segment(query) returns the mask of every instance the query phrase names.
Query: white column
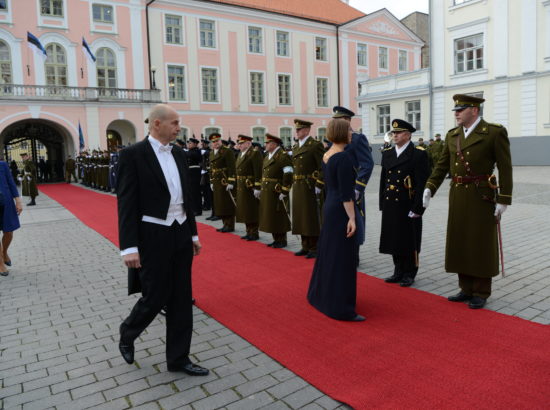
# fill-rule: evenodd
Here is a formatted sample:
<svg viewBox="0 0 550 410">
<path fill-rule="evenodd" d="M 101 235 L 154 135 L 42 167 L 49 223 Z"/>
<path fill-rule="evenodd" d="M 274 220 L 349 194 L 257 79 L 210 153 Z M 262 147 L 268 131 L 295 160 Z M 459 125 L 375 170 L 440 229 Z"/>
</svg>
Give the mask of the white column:
<svg viewBox="0 0 550 410">
<path fill-rule="evenodd" d="M 232 66 L 228 63 L 226 64 L 221 63 L 219 69 L 220 100 L 223 111 L 232 111 L 232 84 L 230 72 Z M 223 62 L 230 62 L 229 47 L 229 30 L 221 21 L 218 26 L 220 33 L 219 39 L 220 61 Z"/>
<path fill-rule="evenodd" d="M 189 15 L 185 19 L 186 39 L 185 37 L 188 53 L 188 64 L 186 67 L 187 72 L 188 96 L 188 100 L 190 104 L 190 109 L 195 111 L 200 109 L 201 97 L 201 91 L 200 68 L 198 62 L 198 19 Z"/>
<path fill-rule="evenodd" d="M 492 28 L 494 44 L 494 63 L 492 64 L 494 69 L 494 76 L 498 78 L 499 77 L 508 76 L 508 62 L 509 44 L 508 39 L 509 31 L 508 8 L 508 0 L 494 0 Z"/>
<path fill-rule="evenodd" d="M 545 56 L 544 54 L 545 68 L 550 70 L 550 0 L 547 0 L 542 3 L 545 8 L 545 24 L 544 22 L 545 30 Z"/>
<path fill-rule="evenodd" d="M 521 0 L 521 42 L 522 46 L 521 53 L 521 71 L 524 73 L 532 72 L 536 71 L 537 43 L 537 20 L 536 9 L 537 7 L 536 0 Z"/>
<path fill-rule="evenodd" d="M 350 78 L 348 66 L 349 56 L 349 40 L 342 38 L 341 43 L 341 54 L 340 67 L 342 90 L 341 101 L 341 105 L 345 107 L 350 107 Z M 343 35 L 340 37 L 344 37 Z"/>
<path fill-rule="evenodd" d="M 504 82 L 495 84 L 493 88 L 493 92 L 494 96 L 493 101 L 494 110 L 492 118 L 489 119 L 490 122 L 500 123 L 506 127 L 508 127 L 509 123 L 508 119 L 509 117 L 509 82 L 508 81 Z"/>
<path fill-rule="evenodd" d="M 83 131 L 88 138 L 88 142 L 87 147 L 90 149 L 95 149 L 100 147 L 100 141 L 99 118 L 99 113 L 98 106 L 86 105 L 86 123 L 87 125 Z"/>
<path fill-rule="evenodd" d="M 447 7 L 448 2 L 437 0 L 430 0 L 430 16 L 431 30 L 430 37 L 431 41 L 430 50 L 431 57 L 432 87 L 445 86 L 445 79 L 448 75 L 447 68 L 449 65 L 445 63 L 445 57 L 446 53 L 445 46 L 445 41 L 447 37 L 447 34 L 445 30 L 445 7 Z M 452 48 L 452 43 L 448 46 Z M 437 129 L 434 130 L 438 133 Z M 451 56 L 453 55 L 451 51 Z"/>
<path fill-rule="evenodd" d="M 437 91 L 432 94 L 433 107 L 432 118 L 432 125 L 431 129 L 433 134 L 439 133 L 444 137 L 446 133 L 452 126 L 446 126 L 445 121 L 445 117 L 446 109 L 449 113 L 452 106 L 452 101 L 445 101 L 445 95 L 444 91 Z"/>
<path fill-rule="evenodd" d="M 130 6 L 130 22 L 132 41 L 132 52 L 133 74 L 133 88 L 138 89 L 145 89 L 145 70 L 147 67 L 143 51 L 143 43 L 142 33 L 144 29 L 142 26 L 142 8 L 138 6 Z"/>
<path fill-rule="evenodd" d="M 521 100 L 521 136 L 536 136 L 537 110 L 537 79 L 527 79 L 521 81 L 520 102 Z"/>
</svg>

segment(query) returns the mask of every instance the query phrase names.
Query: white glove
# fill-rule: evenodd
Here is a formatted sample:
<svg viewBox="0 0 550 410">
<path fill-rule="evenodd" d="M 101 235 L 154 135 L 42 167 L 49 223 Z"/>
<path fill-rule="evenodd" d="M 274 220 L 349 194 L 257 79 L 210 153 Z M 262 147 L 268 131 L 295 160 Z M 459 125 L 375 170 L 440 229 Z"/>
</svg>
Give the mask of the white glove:
<svg viewBox="0 0 550 410">
<path fill-rule="evenodd" d="M 232 190 L 234 187 L 234 185 L 232 184 L 227 184 L 226 189 L 228 191 Z"/>
<path fill-rule="evenodd" d="M 498 203 L 497 202 L 494 214 L 494 216 L 500 218 L 507 208 L 507 205 L 506 205 Z"/>
<path fill-rule="evenodd" d="M 284 200 L 286 197 L 286 195 L 282 193 L 278 196 L 280 197 L 278 198 L 280 201 L 284 201 Z"/>
<path fill-rule="evenodd" d="M 214 188 L 214 185 L 212 184 L 210 184 L 210 188 L 213 192 Z"/>
<path fill-rule="evenodd" d="M 356 201 L 359 200 L 360 196 L 361 196 L 361 192 L 357 190 L 355 190 L 355 199 Z"/>
<path fill-rule="evenodd" d="M 408 216 L 410 218 L 418 218 L 422 216 L 411 211 L 409 211 Z"/>
<path fill-rule="evenodd" d="M 426 188 L 424 191 L 423 196 L 423 207 L 426 208 L 429 206 L 429 203 L 432 196 L 431 197 L 431 193 L 430 189 Z"/>
<path fill-rule="evenodd" d="M 316 195 L 320 195 L 322 191 L 320 188 L 316 187 L 315 188 L 315 193 Z"/>
<path fill-rule="evenodd" d="M 261 190 L 254 189 L 253 192 L 254 195 L 256 199 L 260 199 L 261 191 Z"/>
</svg>

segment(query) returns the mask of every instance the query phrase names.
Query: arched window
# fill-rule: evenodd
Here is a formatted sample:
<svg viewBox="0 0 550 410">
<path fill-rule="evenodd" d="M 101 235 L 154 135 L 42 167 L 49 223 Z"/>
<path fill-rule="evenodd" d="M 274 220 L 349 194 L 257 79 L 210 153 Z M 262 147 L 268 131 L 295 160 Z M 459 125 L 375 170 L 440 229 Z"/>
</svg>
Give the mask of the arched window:
<svg viewBox="0 0 550 410">
<path fill-rule="evenodd" d="M 265 133 L 266 131 L 264 127 L 254 127 L 252 131 L 253 141 L 261 143 L 263 145 L 265 142 Z"/>
<path fill-rule="evenodd" d="M 47 57 L 45 64 L 46 84 L 52 86 L 67 86 L 67 61 L 65 49 L 59 44 L 55 43 L 51 43 L 46 46 Z"/>
<path fill-rule="evenodd" d="M 117 88 L 117 78 L 116 73 L 117 69 L 116 58 L 114 53 L 111 49 L 107 48 L 100 48 L 96 54 L 97 79 L 98 87 L 103 89 L 110 88 Z M 99 92 L 101 95 L 105 95 L 105 89 Z"/>
<path fill-rule="evenodd" d="M 12 76 L 12 69 L 10 49 L 4 41 L 0 41 L 0 84 L 12 84 L 13 81 Z M 5 94 L 11 94 L 11 87 L 5 86 L 0 87 L 0 93 Z"/>
</svg>

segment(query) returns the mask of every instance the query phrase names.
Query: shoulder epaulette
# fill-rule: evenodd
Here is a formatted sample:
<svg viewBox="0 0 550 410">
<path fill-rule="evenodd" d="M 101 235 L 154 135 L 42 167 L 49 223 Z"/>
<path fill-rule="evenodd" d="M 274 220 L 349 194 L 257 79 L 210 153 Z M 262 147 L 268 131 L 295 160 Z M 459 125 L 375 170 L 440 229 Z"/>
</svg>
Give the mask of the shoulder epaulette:
<svg viewBox="0 0 550 410">
<path fill-rule="evenodd" d="M 459 129 L 459 125 L 458 127 L 455 127 L 449 130 L 448 133 L 450 133 L 451 132 Z"/>
<path fill-rule="evenodd" d="M 425 148 L 420 146 L 416 146 L 415 148 L 423 151 L 425 150 Z"/>
<path fill-rule="evenodd" d="M 501 128 L 503 127 L 503 125 L 498 123 L 487 123 L 491 126 L 493 126 Z"/>
<path fill-rule="evenodd" d="M 382 150 L 383 152 L 386 151 L 393 149 L 393 147 L 388 147 L 386 148 L 385 148 Z"/>
</svg>

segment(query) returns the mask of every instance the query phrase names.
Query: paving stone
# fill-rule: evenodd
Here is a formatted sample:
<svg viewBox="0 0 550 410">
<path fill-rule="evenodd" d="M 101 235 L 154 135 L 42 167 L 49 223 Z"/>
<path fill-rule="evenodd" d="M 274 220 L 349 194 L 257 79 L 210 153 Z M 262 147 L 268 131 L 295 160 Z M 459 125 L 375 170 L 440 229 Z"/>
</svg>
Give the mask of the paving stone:
<svg viewBox="0 0 550 410">
<path fill-rule="evenodd" d="M 227 406 L 232 403 L 237 401 L 241 398 L 232 390 L 226 390 L 194 402 L 192 407 L 197 410 L 209 410 L 216 409 Z"/>
<path fill-rule="evenodd" d="M 221 391 L 230 389 L 236 386 L 242 385 L 248 381 L 241 373 L 237 373 L 203 384 L 203 388 L 210 394 L 217 393 Z"/>
<path fill-rule="evenodd" d="M 270 375 L 266 375 L 259 378 L 255 378 L 255 379 L 236 387 L 236 391 L 241 395 L 245 397 L 255 394 L 255 393 L 263 391 L 279 383 L 275 378 Z"/>
<path fill-rule="evenodd" d="M 169 410 L 179 408 L 184 405 L 198 401 L 206 396 L 205 392 L 199 387 L 193 387 L 193 388 L 177 393 L 171 395 L 158 401 L 162 409 Z"/>
<path fill-rule="evenodd" d="M 94 393 L 109 389 L 114 387 L 117 385 L 114 379 L 107 379 L 105 380 L 99 381 L 88 385 L 76 388 L 71 390 L 71 394 L 73 398 L 77 399 L 84 396 L 90 395 Z"/>
<path fill-rule="evenodd" d="M 95 394 L 88 395 L 75 400 L 71 400 L 67 402 L 60 405 L 56 406 L 56 410 L 75 410 L 91 408 L 95 408 L 99 405 L 105 403 L 105 400 L 101 393 L 93 393 Z"/>
<path fill-rule="evenodd" d="M 304 380 L 297 377 L 294 377 L 276 385 L 271 387 L 267 390 L 270 394 L 279 399 L 288 396 L 293 393 L 307 386 L 307 384 Z"/>
<path fill-rule="evenodd" d="M 124 384 L 108 390 L 103 390 L 103 393 L 107 400 L 111 400 L 122 397 L 128 396 L 134 393 L 142 391 L 147 389 L 150 387 L 146 380 L 147 379 L 139 379 L 134 381 Z"/>
<path fill-rule="evenodd" d="M 71 400 L 70 394 L 67 392 L 62 392 L 62 393 L 51 395 L 47 397 L 42 398 L 39 400 L 24 404 L 23 407 L 24 410 L 33 410 L 44 409 L 56 406 L 60 404 L 65 403 Z"/>
<path fill-rule="evenodd" d="M 308 404 L 313 402 L 321 396 L 324 395 L 315 388 L 311 386 L 308 386 L 287 396 L 283 399 L 291 408 L 295 409 L 300 408 Z"/>
<path fill-rule="evenodd" d="M 176 392 L 170 385 L 160 385 L 150 388 L 149 388 L 133 394 L 129 396 L 129 398 L 133 406 L 137 406 L 151 401 L 155 401 L 162 398 L 172 395 Z"/>
</svg>

